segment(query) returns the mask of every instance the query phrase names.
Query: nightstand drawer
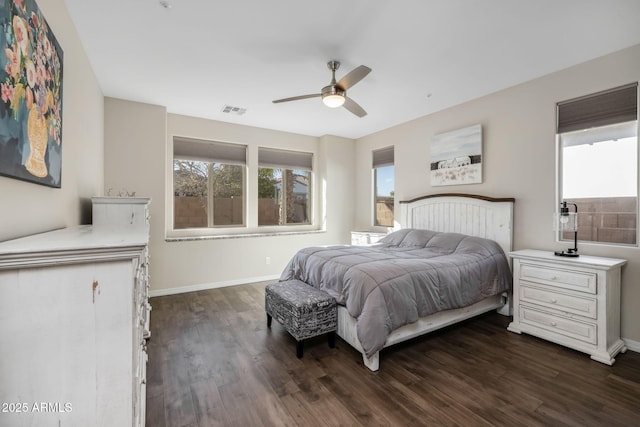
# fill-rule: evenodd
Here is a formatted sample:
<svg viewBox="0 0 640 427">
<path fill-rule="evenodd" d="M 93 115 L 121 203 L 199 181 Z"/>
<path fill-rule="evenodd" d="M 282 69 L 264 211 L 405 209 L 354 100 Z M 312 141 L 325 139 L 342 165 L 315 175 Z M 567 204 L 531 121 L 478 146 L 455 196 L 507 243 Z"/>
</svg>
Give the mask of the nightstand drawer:
<svg viewBox="0 0 640 427">
<path fill-rule="evenodd" d="M 576 296 L 552 291 L 531 286 L 526 282 L 520 282 L 520 301 L 536 304 L 570 313 L 577 314 L 597 320 L 597 302 L 595 298 Z"/>
<path fill-rule="evenodd" d="M 582 322 L 566 318 L 523 305 L 519 307 L 520 322 L 525 325 L 529 325 L 550 332 L 595 345 L 597 344 L 597 328 L 595 324 Z"/>
<path fill-rule="evenodd" d="M 591 272 L 584 272 L 577 270 L 568 270 L 552 268 L 543 265 L 529 264 L 523 262 L 521 265 L 519 279 L 552 286 L 596 294 L 597 291 L 596 286 L 596 274 Z"/>
</svg>

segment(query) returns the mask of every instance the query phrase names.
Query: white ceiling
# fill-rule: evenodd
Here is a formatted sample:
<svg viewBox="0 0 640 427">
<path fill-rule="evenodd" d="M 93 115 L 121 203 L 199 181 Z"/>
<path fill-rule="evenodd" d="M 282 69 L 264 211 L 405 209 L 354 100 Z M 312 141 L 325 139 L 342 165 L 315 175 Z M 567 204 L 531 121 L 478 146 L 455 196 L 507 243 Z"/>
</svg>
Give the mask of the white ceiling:
<svg viewBox="0 0 640 427">
<path fill-rule="evenodd" d="M 640 43 L 640 0 L 312 0 L 165 0 L 172 7 L 164 8 L 159 0 L 66 0 L 68 8 L 105 96 L 166 106 L 168 112 L 315 136 L 329 135 L 357 138 L 612 52 Z M 360 119 L 343 108 L 329 109 L 317 98 L 278 104 L 270 102 L 275 99 L 319 92 L 332 78 L 326 64 L 331 58 L 342 62 L 337 79 L 362 63 L 374 70 L 347 93 L 369 113 Z M 232 115 L 221 112 L 225 105 L 247 108 L 244 115 Z"/>
</svg>

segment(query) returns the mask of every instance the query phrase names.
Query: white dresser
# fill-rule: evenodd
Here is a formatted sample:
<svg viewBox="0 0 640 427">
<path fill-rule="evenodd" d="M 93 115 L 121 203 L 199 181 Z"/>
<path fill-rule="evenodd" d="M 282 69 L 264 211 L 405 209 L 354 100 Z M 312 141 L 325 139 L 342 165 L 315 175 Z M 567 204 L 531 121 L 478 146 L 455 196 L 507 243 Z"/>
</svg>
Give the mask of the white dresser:
<svg viewBox="0 0 640 427">
<path fill-rule="evenodd" d="M 366 245 L 378 243 L 378 241 L 387 235 L 387 233 L 367 231 L 351 231 L 351 245 Z"/>
<path fill-rule="evenodd" d="M 514 317 L 507 329 L 513 332 L 529 334 L 590 354 L 592 359 L 610 365 L 615 362 L 614 356 L 627 350 L 620 336 L 620 289 L 621 269 L 626 260 L 582 255 L 576 258 L 571 258 L 555 256 L 552 251 L 522 250 L 509 253 L 513 261 L 513 283 Z"/>
<path fill-rule="evenodd" d="M 144 426 L 146 358 L 143 323 L 140 311 L 146 291 L 145 269 L 148 228 L 124 226 L 79 226 L 0 243 L 0 401 L 9 405 L 6 412 L 0 414 L 0 425 L 15 426 L 48 425 L 81 426 Z"/>
<path fill-rule="evenodd" d="M 143 426 L 145 421 L 146 385 L 146 337 L 149 333 L 148 276 L 148 254 L 149 226 L 147 221 L 122 224 L 106 221 L 100 224 L 67 228 L 0 243 L 0 402 L 4 411 L 0 413 L 0 426 Z M 149 199 L 144 204 L 134 200 L 135 212 L 143 205 L 148 212 Z M 123 200 L 117 200 L 124 210 L 132 211 Z"/>
<path fill-rule="evenodd" d="M 143 249 L 140 257 L 141 261 L 136 272 L 135 281 L 136 285 L 134 297 L 135 315 L 134 325 L 136 328 L 134 344 L 134 372 L 138 373 L 133 389 L 134 395 L 134 426 L 141 426 L 145 425 L 146 391 L 146 367 L 148 358 L 146 350 L 146 341 L 151 335 L 150 322 L 151 306 L 149 302 L 149 253 L 147 244 Z M 107 197 L 92 197 L 92 221 L 94 226 L 122 226 L 145 230 L 148 244 L 150 220 L 150 205 L 151 199 L 147 197 Z"/>
</svg>

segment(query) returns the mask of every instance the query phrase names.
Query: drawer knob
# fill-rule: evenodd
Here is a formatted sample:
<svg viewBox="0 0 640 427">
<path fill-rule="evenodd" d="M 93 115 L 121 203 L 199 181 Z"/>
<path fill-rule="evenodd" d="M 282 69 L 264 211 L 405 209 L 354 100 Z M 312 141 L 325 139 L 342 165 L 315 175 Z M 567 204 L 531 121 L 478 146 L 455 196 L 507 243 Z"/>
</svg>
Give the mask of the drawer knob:
<svg viewBox="0 0 640 427">
<path fill-rule="evenodd" d="M 557 299 L 553 298 L 551 301 L 551 303 L 556 304 L 557 303 Z"/>
<path fill-rule="evenodd" d="M 557 327 L 557 323 L 553 321 L 551 322 L 551 326 L 555 327 L 556 325 Z"/>
</svg>

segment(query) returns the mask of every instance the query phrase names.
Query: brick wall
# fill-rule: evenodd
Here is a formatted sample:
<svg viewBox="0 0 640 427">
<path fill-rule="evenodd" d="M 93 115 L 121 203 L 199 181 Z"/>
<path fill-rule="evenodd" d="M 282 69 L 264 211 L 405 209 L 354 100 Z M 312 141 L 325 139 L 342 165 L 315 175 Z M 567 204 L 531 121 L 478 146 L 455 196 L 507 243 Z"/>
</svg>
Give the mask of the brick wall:
<svg viewBox="0 0 640 427">
<path fill-rule="evenodd" d="M 182 196 L 174 196 L 174 229 L 193 228 L 203 228 L 208 226 L 207 212 L 200 198 L 196 197 Z M 243 222 L 242 198 L 220 198 L 216 200 L 214 212 L 214 224 L 219 225 L 241 225 Z"/>
<path fill-rule="evenodd" d="M 619 198 L 593 198 L 569 199 L 565 201 L 575 203 L 578 207 L 578 240 L 589 241 L 632 244 L 636 244 L 636 230 L 637 218 L 636 209 L 638 200 L 634 197 L 621 197 Z M 565 238 L 572 239 L 573 233 L 565 233 Z M 569 210 L 573 212 L 573 206 Z"/>
<path fill-rule="evenodd" d="M 258 206 L 259 210 L 259 225 L 279 225 L 280 211 L 279 205 L 275 199 L 271 198 L 260 198 Z"/>
<path fill-rule="evenodd" d="M 393 199 L 383 200 L 376 202 L 376 215 L 377 223 L 376 225 L 388 227 L 394 227 L 394 203 Z"/>
<path fill-rule="evenodd" d="M 195 228 L 203 228 L 208 227 L 207 212 L 199 197 L 179 196 L 174 196 L 174 229 Z M 226 225 L 238 225 L 242 224 L 243 211 L 241 198 L 217 198 L 214 213 L 214 224 L 223 226 Z M 279 205 L 274 199 L 259 199 L 259 205 L 260 225 L 279 225 Z"/>
<path fill-rule="evenodd" d="M 176 229 L 208 227 L 207 212 L 201 201 L 201 199 L 197 197 L 182 196 L 174 196 L 174 228 Z"/>
</svg>

